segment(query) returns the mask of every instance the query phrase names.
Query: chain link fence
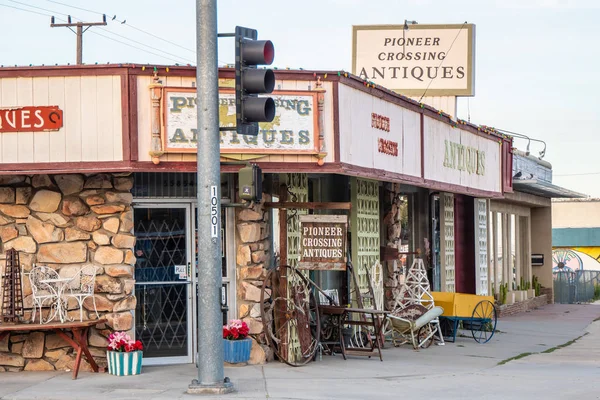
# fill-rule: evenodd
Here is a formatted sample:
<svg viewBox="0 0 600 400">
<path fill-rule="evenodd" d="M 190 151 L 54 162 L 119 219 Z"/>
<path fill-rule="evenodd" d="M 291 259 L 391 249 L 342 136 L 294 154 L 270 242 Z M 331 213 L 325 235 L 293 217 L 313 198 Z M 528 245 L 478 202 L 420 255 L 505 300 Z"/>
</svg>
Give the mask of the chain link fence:
<svg viewBox="0 0 600 400">
<path fill-rule="evenodd" d="M 569 269 L 553 271 L 554 302 L 562 304 L 587 303 L 597 300 L 600 293 L 600 271 L 580 270 L 573 271 Z"/>
</svg>

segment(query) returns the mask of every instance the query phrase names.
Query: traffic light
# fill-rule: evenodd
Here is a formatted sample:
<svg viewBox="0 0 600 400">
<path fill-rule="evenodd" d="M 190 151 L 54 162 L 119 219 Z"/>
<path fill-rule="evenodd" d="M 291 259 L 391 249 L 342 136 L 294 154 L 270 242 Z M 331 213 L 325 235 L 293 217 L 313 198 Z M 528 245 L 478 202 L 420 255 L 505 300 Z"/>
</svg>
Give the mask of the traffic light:
<svg viewBox="0 0 600 400">
<path fill-rule="evenodd" d="M 269 97 L 258 97 L 259 94 L 267 94 L 273 91 L 275 84 L 275 76 L 272 69 L 257 69 L 257 65 L 270 65 L 274 58 L 274 46 L 270 40 L 257 40 L 257 30 L 237 26 L 235 30 L 235 85 L 236 107 L 236 128 L 238 134 L 258 136 L 258 122 L 271 122 L 275 116 L 275 101 Z"/>
</svg>

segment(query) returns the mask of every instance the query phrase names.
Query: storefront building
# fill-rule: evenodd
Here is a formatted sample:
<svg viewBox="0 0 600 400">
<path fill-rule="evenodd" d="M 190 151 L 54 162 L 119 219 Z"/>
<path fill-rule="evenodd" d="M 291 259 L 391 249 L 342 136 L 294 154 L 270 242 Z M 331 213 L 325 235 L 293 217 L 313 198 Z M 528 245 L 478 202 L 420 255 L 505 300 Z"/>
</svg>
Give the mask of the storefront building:
<svg viewBox="0 0 600 400">
<path fill-rule="evenodd" d="M 92 330 L 89 338 L 92 354 L 102 362 L 107 335 L 113 330 L 130 331 L 145 344 L 145 363 L 193 363 L 196 345 L 194 333 L 202 321 L 196 321 L 196 140 L 195 69 L 190 67 L 143 67 L 133 65 L 0 68 L 0 235 L 3 250 L 18 249 L 25 273 L 35 265 L 50 265 L 63 277 L 86 263 L 97 266 L 95 306 L 108 323 Z M 264 202 L 351 202 L 348 215 L 350 258 L 358 273 L 361 289 L 367 285 L 366 270 L 383 266 L 376 304 L 390 303 L 398 283 L 396 273 L 419 253 L 425 260 L 434 290 L 488 294 L 491 287 L 488 271 L 490 200 L 505 198 L 512 190 L 512 140 L 488 129 L 453 120 L 444 113 L 341 72 L 277 71 L 275 121 L 261 126 L 258 137 L 242 137 L 230 131 L 221 132 L 222 210 L 221 214 L 223 319 L 244 318 L 255 338 L 250 362 L 261 363 L 271 356 L 261 337 L 260 290 L 267 269 L 282 259 L 293 265 L 299 258 L 298 218 L 306 209 L 287 210 L 285 237 L 280 237 L 280 214 Z M 0 363 L 6 370 L 71 368 L 75 358 L 61 339 L 51 334 L 25 333 L 8 337 L 0 344 Z M 238 171 L 245 162 L 257 163 L 263 171 L 263 200 L 246 208 L 238 206 Z M 234 126 L 233 70 L 220 70 L 220 125 Z M 324 289 L 350 290 L 341 271 L 316 272 L 312 278 Z M 24 279 L 25 319 L 31 319 L 31 286 Z M 89 318 L 96 318 L 91 302 L 84 303 Z M 399 252 L 394 263 L 384 255 Z M 73 303 L 69 312 L 80 314 Z"/>
</svg>

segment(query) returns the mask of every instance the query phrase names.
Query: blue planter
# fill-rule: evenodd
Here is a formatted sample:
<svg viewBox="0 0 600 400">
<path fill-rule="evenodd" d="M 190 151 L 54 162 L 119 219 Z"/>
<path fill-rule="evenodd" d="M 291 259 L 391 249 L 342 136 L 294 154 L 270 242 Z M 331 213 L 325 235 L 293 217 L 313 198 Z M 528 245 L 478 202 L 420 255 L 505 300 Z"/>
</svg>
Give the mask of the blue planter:
<svg viewBox="0 0 600 400">
<path fill-rule="evenodd" d="M 223 339 L 224 351 L 224 361 L 230 363 L 243 363 L 248 361 L 250 357 L 250 353 L 252 345 L 252 339 L 250 338 L 239 340 L 231 340 Z"/>
<path fill-rule="evenodd" d="M 108 373 L 114 375 L 118 376 L 137 375 L 141 373 L 142 360 L 143 356 L 142 351 L 124 352 L 107 351 Z"/>
</svg>

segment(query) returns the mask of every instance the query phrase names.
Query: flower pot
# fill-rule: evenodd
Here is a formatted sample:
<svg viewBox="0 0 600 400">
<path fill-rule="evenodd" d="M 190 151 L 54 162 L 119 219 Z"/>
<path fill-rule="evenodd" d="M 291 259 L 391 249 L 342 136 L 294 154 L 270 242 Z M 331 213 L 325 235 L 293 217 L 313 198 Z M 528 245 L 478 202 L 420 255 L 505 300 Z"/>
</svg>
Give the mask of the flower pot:
<svg viewBox="0 0 600 400">
<path fill-rule="evenodd" d="M 252 339 L 250 338 L 239 340 L 231 340 L 223 339 L 224 353 L 224 361 L 230 363 L 243 363 L 248 361 L 250 357 L 250 353 L 252 345 Z"/>
<path fill-rule="evenodd" d="M 137 375 L 141 373 L 143 351 L 123 352 L 107 351 L 108 373 L 114 375 L 118 376 Z"/>
</svg>

